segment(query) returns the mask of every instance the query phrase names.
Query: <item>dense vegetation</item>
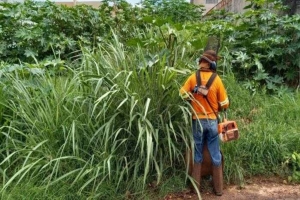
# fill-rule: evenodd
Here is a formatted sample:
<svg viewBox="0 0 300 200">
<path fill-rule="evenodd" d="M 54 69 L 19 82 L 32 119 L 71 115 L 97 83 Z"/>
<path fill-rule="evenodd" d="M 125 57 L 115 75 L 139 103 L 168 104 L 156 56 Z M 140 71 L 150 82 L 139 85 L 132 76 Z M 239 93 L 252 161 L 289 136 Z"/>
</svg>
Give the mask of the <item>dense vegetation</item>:
<svg viewBox="0 0 300 200">
<path fill-rule="evenodd" d="M 219 11 L 202 18 L 202 7 L 189 4 L 182 0 L 170 1 L 166 0 L 160 1 L 145 0 L 140 7 L 133 7 L 124 1 L 116 1 L 113 7 L 107 2 L 97 9 L 86 6 L 67 7 L 55 5 L 51 2 L 41 3 L 27 1 L 23 4 L 13 4 L 1 3 L 0 22 L 0 112 L 1 131 L 0 140 L 0 152 L 1 194 L 3 199 L 112 199 L 136 198 L 144 199 L 154 194 L 159 195 L 186 187 L 188 177 L 185 170 L 184 153 L 192 145 L 189 104 L 178 97 L 178 91 L 185 78 L 197 68 L 195 61 L 205 47 L 210 36 L 219 37 L 221 46 L 219 53 L 222 57 L 218 70 L 227 87 L 231 102 L 229 117 L 237 120 L 241 134 L 239 141 L 222 144 L 225 160 L 225 180 L 243 185 L 245 177 L 263 174 L 272 175 L 276 174 L 286 177 L 291 181 L 300 181 L 300 131 L 298 126 L 300 97 L 298 90 L 300 75 L 299 69 L 300 59 L 297 55 L 300 50 L 300 15 L 284 15 L 284 6 L 277 1 L 253 1 L 244 14 L 235 14 Z"/>
</svg>

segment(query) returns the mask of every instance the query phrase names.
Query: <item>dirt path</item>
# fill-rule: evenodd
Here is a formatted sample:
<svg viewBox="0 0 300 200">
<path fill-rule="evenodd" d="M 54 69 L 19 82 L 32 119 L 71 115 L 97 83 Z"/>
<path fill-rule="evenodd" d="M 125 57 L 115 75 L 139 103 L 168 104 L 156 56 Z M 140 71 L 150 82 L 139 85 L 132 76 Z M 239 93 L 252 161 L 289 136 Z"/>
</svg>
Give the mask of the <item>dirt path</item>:
<svg viewBox="0 0 300 200">
<path fill-rule="evenodd" d="M 283 180 L 279 178 L 274 177 L 272 178 L 253 178 L 246 181 L 246 184 L 242 189 L 235 185 L 224 185 L 224 189 L 223 194 L 221 197 L 216 196 L 213 194 L 211 186 L 206 185 L 201 194 L 202 200 L 300 200 L 300 184 L 288 184 Z M 165 200 L 173 199 L 176 200 L 185 200 L 183 199 L 197 200 L 197 195 L 190 193 L 189 189 L 175 194 L 166 195 Z"/>
</svg>

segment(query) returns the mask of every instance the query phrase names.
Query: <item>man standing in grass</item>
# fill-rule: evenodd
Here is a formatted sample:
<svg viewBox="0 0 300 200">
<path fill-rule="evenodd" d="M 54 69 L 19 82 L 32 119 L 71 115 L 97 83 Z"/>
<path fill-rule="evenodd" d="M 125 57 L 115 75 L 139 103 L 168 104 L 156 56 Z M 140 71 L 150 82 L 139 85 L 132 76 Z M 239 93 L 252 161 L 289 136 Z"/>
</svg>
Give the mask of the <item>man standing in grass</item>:
<svg viewBox="0 0 300 200">
<path fill-rule="evenodd" d="M 203 147 L 206 142 L 211 157 L 213 172 L 213 184 L 216 195 L 221 196 L 223 192 L 223 180 L 222 157 L 220 150 L 220 146 L 218 132 L 218 126 L 217 113 L 219 110 L 227 108 L 229 106 L 229 102 L 225 88 L 222 81 L 219 76 L 215 77 L 210 86 L 207 94 L 203 94 L 199 89 L 206 85 L 211 76 L 216 72 L 216 62 L 219 58 L 214 50 L 206 50 L 200 58 L 199 63 L 199 70 L 188 77 L 188 78 L 180 90 L 180 94 L 183 98 L 191 101 L 192 109 L 192 129 L 194 141 L 194 163 L 192 172 L 192 176 L 197 186 L 198 190 L 200 190 L 201 171 L 201 167 L 203 160 Z M 196 76 L 199 72 L 198 82 L 200 80 L 201 85 L 197 85 L 197 80 Z"/>
</svg>

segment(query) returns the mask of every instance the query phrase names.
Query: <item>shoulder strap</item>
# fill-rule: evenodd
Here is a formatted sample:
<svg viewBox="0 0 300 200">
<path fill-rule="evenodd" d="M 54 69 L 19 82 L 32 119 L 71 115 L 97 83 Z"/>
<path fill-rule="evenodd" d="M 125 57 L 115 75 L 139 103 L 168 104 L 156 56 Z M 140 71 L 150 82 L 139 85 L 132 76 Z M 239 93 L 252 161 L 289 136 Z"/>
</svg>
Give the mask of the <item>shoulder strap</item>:
<svg viewBox="0 0 300 200">
<path fill-rule="evenodd" d="M 210 87 L 217 75 L 218 74 L 214 72 L 209 79 L 206 85 L 206 88 L 209 89 Z M 197 86 L 201 86 L 201 81 L 200 70 L 197 70 L 196 75 Z"/>
<path fill-rule="evenodd" d="M 199 87 L 201 85 L 201 81 L 200 70 L 197 70 L 196 73 L 196 78 L 197 86 Z"/>
<path fill-rule="evenodd" d="M 214 72 L 209 79 L 206 85 L 206 88 L 209 89 L 210 87 L 217 75 L 218 74 Z"/>
<path fill-rule="evenodd" d="M 209 79 L 206 85 L 206 88 L 209 89 L 209 88 L 213 82 L 217 75 L 218 74 L 214 72 Z M 200 70 L 197 70 L 196 75 L 196 79 L 198 88 L 200 85 L 201 87 L 201 81 Z M 204 96 L 204 97 L 213 111 L 217 119 L 218 123 L 220 123 L 220 119 L 218 115 L 213 109 L 207 97 L 208 96 Z"/>
</svg>

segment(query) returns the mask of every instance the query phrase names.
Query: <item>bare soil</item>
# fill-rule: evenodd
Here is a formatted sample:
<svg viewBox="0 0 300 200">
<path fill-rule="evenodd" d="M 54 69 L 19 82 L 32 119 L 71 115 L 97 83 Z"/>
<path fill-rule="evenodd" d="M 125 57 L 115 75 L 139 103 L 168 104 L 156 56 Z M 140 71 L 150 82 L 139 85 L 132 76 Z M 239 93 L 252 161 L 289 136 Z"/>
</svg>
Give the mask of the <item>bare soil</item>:
<svg viewBox="0 0 300 200">
<path fill-rule="evenodd" d="M 300 200 L 300 184 L 289 184 L 284 180 L 278 177 L 267 178 L 263 177 L 257 177 L 248 179 L 243 187 L 235 185 L 224 185 L 223 196 L 215 196 L 213 192 L 210 180 L 206 180 L 202 181 L 202 187 L 201 196 L 202 200 Z M 199 199 L 196 194 L 193 193 L 188 189 L 177 193 L 170 194 L 165 196 L 164 200 L 182 200 L 186 199 L 191 200 L 197 200 Z"/>
</svg>

